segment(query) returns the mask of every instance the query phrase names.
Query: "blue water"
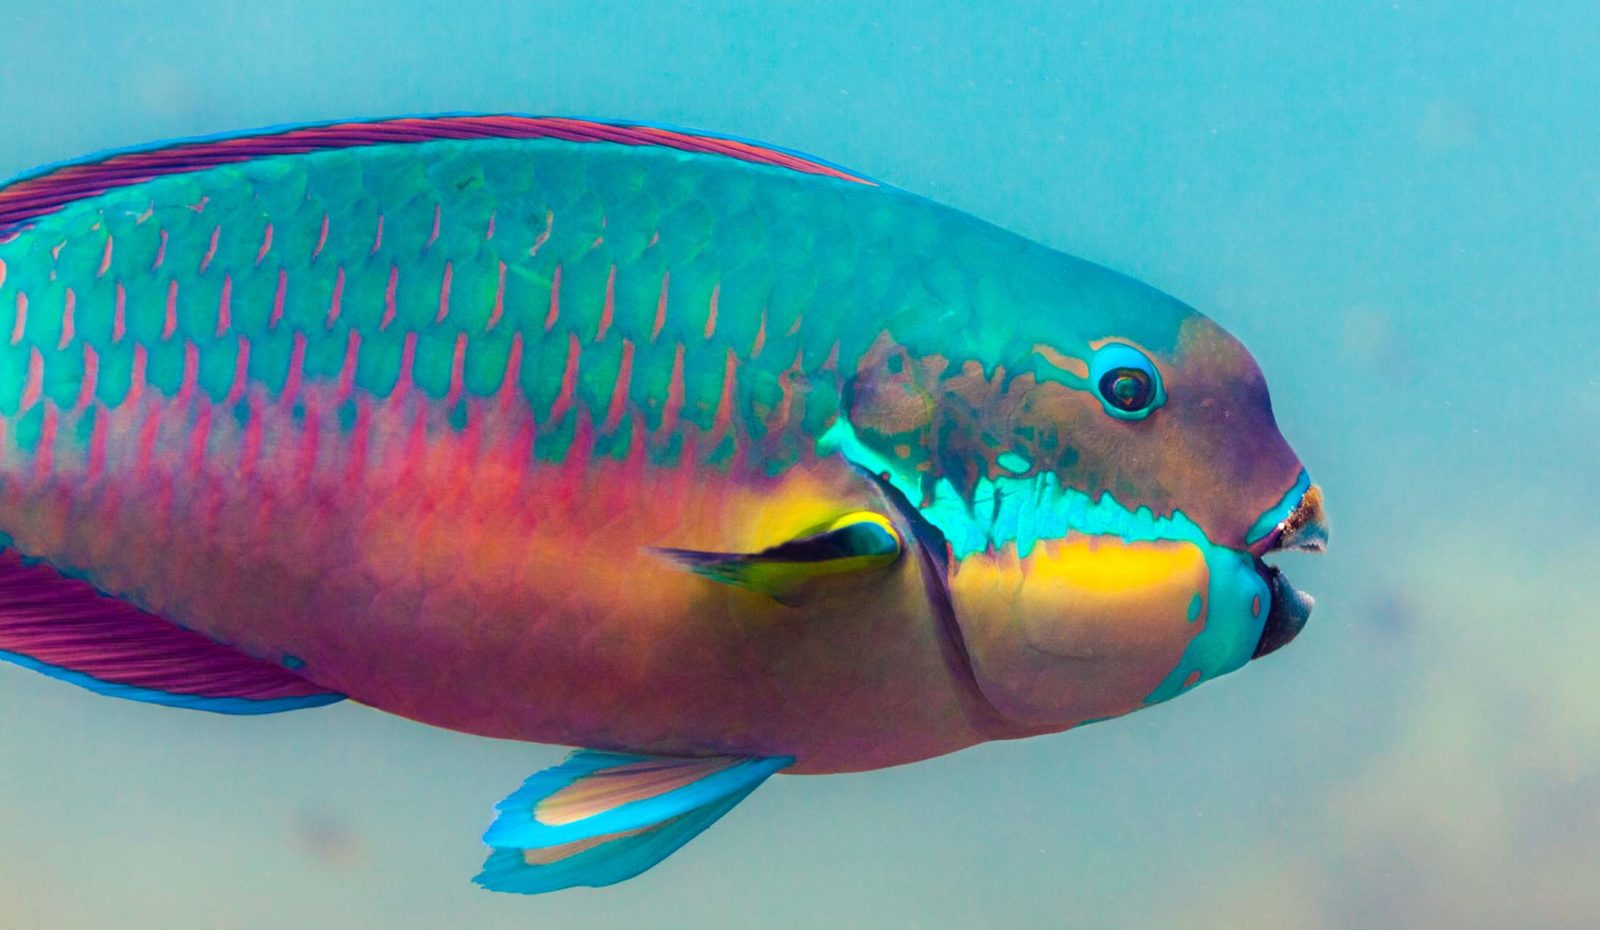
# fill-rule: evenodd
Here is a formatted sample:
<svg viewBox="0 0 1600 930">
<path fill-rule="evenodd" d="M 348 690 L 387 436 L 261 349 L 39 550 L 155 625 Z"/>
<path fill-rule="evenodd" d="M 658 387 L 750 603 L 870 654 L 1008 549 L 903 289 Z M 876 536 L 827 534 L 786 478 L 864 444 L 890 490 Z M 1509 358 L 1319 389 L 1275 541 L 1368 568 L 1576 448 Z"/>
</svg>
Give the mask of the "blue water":
<svg viewBox="0 0 1600 930">
<path fill-rule="evenodd" d="M 351 705 L 251 721 L 113 702 L 14 668 L 0 669 L 0 928 L 566 927 L 1596 927 L 1600 918 L 1600 793 L 1600 373 L 1600 11 L 1591 0 L 1529 4 L 1400 3 L 1194 4 L 1184 14 L 1149 3 L 613 3 L 265 2 L 222 13 L 209 3 L 5 0 L 0 6 L 0 176 L 92 151 L 156 139 L 303 120 L 453 110 L 607 115 L 705 127 L 815 153 L 1147 280 L 1211 313 L 1251 346 L 1269 376 L 1282 428 L 1328 492 L 1333 550 L 1283 564 L 1319 601 L 1308 630 L 1286 650 L 1169 705 L 1067 735 L 981 748 L 906 768 L 854 776 L 776 779 L 665 865 L 624 886 L 529 899 L 480 893 L 470 883 L 493 802 L 561 752 L 434 731 Z"/>
</svg>

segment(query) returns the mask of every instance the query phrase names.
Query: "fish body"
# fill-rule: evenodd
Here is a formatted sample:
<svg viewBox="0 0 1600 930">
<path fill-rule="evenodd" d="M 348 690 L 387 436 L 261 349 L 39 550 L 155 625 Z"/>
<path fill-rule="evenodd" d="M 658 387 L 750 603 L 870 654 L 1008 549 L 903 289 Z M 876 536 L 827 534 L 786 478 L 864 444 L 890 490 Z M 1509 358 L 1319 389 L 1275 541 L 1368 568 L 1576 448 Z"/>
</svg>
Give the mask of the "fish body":
<svg viewBox="0 0 1600 930">
<path fill-rule="evenodd" d="M 1320 498 L 1274 424 L 1260 373 L 1236 340 L 1173 297 L 945 207 L 816 160 L 750 144 L 640 126 L 512 117 L 455 117 L 307 127 L 134 151 L 27 176 L 0 190 L 0 524 L 26 590 L 53 590 L 53 572 L 106 624 L 183 631 L 187 650 L 226 652 L 236 695 L 215 680 L 168 685 L 147 663 L 83 672 L 76 658 L 119 652 L 99 637 L 67 647 L 35 613 L 0 653 L 81 683 L 295 707 L 344 697 L 457 731 L 620 753 L 569 777 L 660 778 L 652 760 L 763 759 L 783 764 L 691 769 L 691 783 L 730 785 L 660 819 L 626 818 L 524 847 L 503 869 L 540 875 L 720 813 L 774 770 L 833 773 L 906 763 L 990 740 L 1058 731 L 1161 701 L 1239 666 L 1304 623 L 1305 603 L 1259 557 L 1272 548 L 1321 545 Z"/>
</svg>

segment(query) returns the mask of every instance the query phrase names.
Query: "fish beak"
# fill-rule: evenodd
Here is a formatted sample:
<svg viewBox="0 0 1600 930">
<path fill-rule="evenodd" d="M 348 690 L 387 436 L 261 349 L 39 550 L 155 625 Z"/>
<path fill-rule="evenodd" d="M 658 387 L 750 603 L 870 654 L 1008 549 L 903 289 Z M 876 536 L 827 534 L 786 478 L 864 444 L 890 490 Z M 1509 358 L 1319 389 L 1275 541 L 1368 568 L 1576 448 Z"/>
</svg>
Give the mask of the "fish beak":
<svg viewBox="0 0 1600 930">
<path fill-rule="evenodd" d="M 1315 602 L 1310 595 L 1293 587 L 1277 567 L 1266 564 L 1257 556 L 1255 567 L 1271 591 L 1271 605 L 1257 646 L 1251 658 L 1258 658 L 1275 651 L 1294 639 L 1305 626 Z M 1323 495 L 1319 486 L 1311 485 L 1297 505 L 1268 538 L 1261 554 L 1277 551 L 1302 551 L 1319 553 L 1325 550 L 1328 538 L 1328 529 L 1323 504 Z"/>
<path fill-rule="evenodd" d="M 1328 530 L 1323 503 L 1323 494 L 1319 486 L 1313 484 L 1308 489 L 1298 504 L 1276 530 L 1276 539 L 1269 545 L 1268 550 L 1294 550 L 1320 553 L 1325 550 L 1328 539 Z"/>
<path fill-rule="evenodd" d="M 1295 638 L 1306 624 L 1315 602 L 1310 595 L 1293 587 L 1276 567 L 1258 561 L 1258 568 L 1267 582 L 1271 591 L 1271 606 L 1252 659 L 1259 658 L 1277 650 Z"/>
</svg>

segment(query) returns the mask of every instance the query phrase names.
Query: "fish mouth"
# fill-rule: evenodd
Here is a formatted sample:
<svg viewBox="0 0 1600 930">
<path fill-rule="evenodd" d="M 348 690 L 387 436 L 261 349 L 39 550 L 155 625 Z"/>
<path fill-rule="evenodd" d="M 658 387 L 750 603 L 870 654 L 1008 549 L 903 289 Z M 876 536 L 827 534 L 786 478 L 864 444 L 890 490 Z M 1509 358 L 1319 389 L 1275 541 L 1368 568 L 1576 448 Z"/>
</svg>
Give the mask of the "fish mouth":
<svg viewBox="0 0 1600 930">
<path fill-rule="evenodd" d="M 1280 569 L 1263 561 L 1262 555 L 1279 551 L 1303 551 L 1319 553 L 1326 549 L 1328 532 L 1320 486 L 1311 485 L 1290 513 L 1270 534 L 1254 559 L 1255 569 L 1270 590 L 1270 608 L 1252 659 L 1259 658 L 1279 649 L 1294 639 L 1306 625 L 1315 602 L 1311 595 L 1292 586 Z"/>
</svg>

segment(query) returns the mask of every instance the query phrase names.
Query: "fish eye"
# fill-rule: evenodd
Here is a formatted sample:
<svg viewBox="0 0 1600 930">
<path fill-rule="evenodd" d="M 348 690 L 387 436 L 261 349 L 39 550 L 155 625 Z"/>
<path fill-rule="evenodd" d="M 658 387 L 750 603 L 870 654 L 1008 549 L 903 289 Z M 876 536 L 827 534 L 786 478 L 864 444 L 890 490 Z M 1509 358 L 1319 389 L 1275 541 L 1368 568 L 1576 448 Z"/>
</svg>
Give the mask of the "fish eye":
<svg viewBox="0 0 1600 930">
<path fill-rule="evenodd" d="M 1091 377 L 1106 413 L 1116 418 L 1133 420 L 1142 419 L 1164 402 L 1165 394 L 1158 370 L 1152 360 L 1141 351 L 1127 344 L 1111 343 L 1098 350 L 1092 360 Z"/>
<path fill-rule="evenodd" d="M 1106 402 L 1123 411 L 1130 412 L 1142 409 L 1146 406 L 1153 395 L 1153 388 L 1150 377 L 1143 371 L 1133 368 L 1118 368 L 1108 372 L 1100 379 L 1099 388 Z"/>
</svg>

